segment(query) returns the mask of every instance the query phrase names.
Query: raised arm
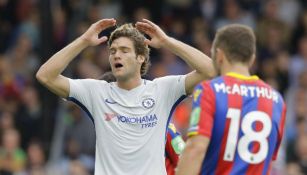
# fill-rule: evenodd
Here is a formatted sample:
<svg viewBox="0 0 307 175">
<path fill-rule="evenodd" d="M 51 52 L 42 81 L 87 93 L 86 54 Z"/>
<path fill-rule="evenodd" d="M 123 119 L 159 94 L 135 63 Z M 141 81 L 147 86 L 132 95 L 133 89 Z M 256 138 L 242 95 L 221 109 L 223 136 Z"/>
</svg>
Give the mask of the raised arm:
<svg viewBox="0 0 307 175">
<path fill-rule="evenodd" d="M 150 36 L 150 40 L 147 39 L 145 42 L 152 47 L 157 48 L 163 47 L 166 48 L 181 58 L 189 65 L 195 70 L 189 73 L 188 72 L 185 82 L 186 93 L 188 94 L 192 93 L 193 89 L 197 84 L 203 80 L 212 78 L 215 74 L 215 72 L 211 58 L 206 55 L 200 51 L 186 44 L 168 36 L 164 33 L 160 27 L 148 20 L 144 19 L 140 22 L 136 22 L 136 28 Z"/>
<path fill-rule="evenodd" d="M 91 25 L 87 31 L 82 35 L 64 48 L 55 54 L 45 63 L 41 66 L 36 75 L 36 77 L 40 83 L 41 83 L 51 91 L 57 95 L 61 97 L 68 97 L 69 93 L 69 83 L 68 79 L 61 74 L 67 66 L 82 50 L 89 46 L 95 46 L 106 41 L 108 37 L 104 36 L 100 38 L 98 36 L 100 32 L 107 28 L 115 25 L 117 22 L 113 19 L 103 19 Z"/>
</svg>

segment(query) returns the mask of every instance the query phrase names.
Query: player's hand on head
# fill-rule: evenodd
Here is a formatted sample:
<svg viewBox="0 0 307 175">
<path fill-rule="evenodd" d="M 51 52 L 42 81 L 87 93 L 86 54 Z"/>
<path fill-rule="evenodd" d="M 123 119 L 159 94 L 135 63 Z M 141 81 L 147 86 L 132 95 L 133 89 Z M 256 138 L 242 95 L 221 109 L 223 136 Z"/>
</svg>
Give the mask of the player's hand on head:
<svg viewBox="0 0 307 175">
<path fill-rule="evenodd" d="M 108 40 L 107 36 L 103 36 L 99 38 L 99 33 L 108 28 L 116 25 L 116 20 L 112 18 L 110 19 L 103 19 L 98 21 L 90 26 L 86 32 L 80 37 L 83 41 L 88 42 L 86 43 L 90 46 L 95 46 L 100 44 Z"/>
<path fill-rule="evenodd" d="M 161 28 L 152 22 L 146 19 L 143 19 L 143 20 L 136 23 L 136 28 L 140 31 L 146 34 L 150 37 L 150 39 L 146 39 L 145 42 L 146 44 L 150 45 L 150 46 L 155 48 L 159 48 L 163 47 L 164 44 L 168 37 Z"/>
</svg>

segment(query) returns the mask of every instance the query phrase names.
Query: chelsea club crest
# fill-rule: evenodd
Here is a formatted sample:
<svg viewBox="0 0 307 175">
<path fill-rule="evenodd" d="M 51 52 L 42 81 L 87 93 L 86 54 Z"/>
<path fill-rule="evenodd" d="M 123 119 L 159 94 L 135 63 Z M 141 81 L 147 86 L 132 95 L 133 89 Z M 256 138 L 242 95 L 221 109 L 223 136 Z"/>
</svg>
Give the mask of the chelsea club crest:
<svg viewBox="0 0 307 175">
<path fill-rule="evenodd" d="M 142 106 L 147 109 L 148 109 L 152 108 L 155 104 L 155 103 L 154 99 L 150 98 L 147 98 L 142 101 Z"/>
</svg>

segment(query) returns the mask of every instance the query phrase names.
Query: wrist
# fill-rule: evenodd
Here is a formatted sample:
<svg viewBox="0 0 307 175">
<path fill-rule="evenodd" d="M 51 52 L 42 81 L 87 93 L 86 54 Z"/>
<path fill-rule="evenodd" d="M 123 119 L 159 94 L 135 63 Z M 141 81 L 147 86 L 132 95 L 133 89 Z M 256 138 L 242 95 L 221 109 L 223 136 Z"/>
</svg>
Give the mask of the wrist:
<svg viewBox="0 0 307 175">
<path fill-rule="evenodd" d="M 90 44 L 89 40 L 84 38 L 81 36 L 79 37 L 75 40 L 76 44 L 80 45 L 82 48 L 86 48 L 86 47 L 90 46 Z"/>
<path fill-rule="evenodd" d="M 167 36 L 161 40 L 162 46 L 164 48 L 168 48 L 172 43 L 172 39 L 174 38 Z"/>
</svg>

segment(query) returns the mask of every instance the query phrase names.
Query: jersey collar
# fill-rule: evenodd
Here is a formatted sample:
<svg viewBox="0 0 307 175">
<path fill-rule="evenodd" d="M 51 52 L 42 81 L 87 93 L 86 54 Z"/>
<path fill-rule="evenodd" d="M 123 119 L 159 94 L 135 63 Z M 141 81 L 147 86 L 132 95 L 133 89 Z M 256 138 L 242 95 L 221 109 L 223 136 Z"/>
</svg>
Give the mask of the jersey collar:
<svg viewBox="0 0 307 175">
<path fill-rule="evenodd" d="M 246 76 L 238 73 L 233 72 L 229 72 L 225 75 L 228 76 L 229 76 L 243 80 L 259 80 L 259 77 L 255 75 L 250 76 Z"/>
</svg>

